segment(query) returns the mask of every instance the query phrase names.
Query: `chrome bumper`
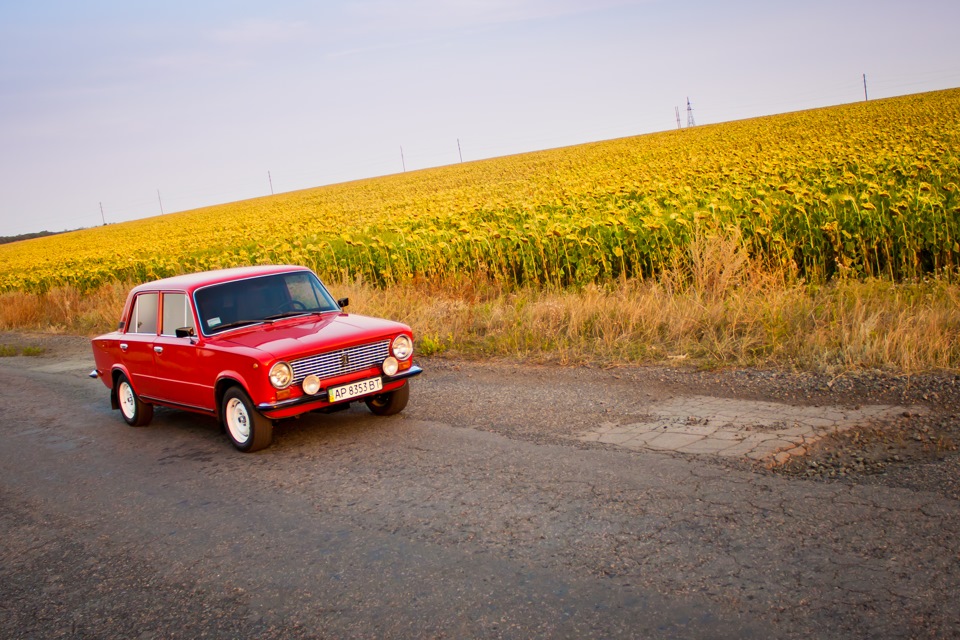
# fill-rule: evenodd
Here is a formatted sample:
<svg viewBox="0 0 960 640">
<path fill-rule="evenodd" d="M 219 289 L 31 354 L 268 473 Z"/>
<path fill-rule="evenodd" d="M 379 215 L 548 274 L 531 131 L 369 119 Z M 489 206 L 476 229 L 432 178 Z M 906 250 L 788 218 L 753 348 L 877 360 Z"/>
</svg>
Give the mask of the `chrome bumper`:
<svg viewBox="0 0 960 640">
<path fill-rule="evenodd" d="M 302 404 L 306 404 L 319 401 L 328 402 L 327 397 L 329 396 L 328 389 L 321 388 L 316 394 L 273 403 L 262 403 L 257 405 L 257 409 L 262 412 L 288 408 Z M 410 369 L 400 372 L 393 376 L 380 375 L 384 384 L 387 384 L 419 375 L 423 372 L 422 368 L 416 365 L 412 365 Z"/>
</svg>

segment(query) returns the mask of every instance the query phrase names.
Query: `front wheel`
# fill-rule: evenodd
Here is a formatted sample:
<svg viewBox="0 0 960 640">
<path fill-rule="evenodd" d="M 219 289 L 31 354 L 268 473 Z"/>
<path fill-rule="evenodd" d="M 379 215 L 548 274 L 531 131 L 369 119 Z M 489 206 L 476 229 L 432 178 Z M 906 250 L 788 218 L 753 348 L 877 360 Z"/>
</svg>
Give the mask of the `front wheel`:
<svg viewBox="0 0 960 640">
<path fill-rule="evenodd" d="M 409 383 L 404 381 L 404 384 L 396 390 L 375 396 L 365 401 L 371 412 L 379 416 L 387 416 L 396 414 L 400 412 L 406 407 L 409 397 Z"/>
<path fill-rule="evenodd" d="M 137 427 L 148 425 L 153 418 L 153 405 L 142 401 L 133 388 L 125 374 L 120 374 L 116 383 L 115 391 L 122 416 L 128 425 Z"/>
<path fill-rule="evenodd" d="M 257 412 L 247 394 L 241 389 L 237 387 L 231 387 L 224 395 L 221 407 L 221 418 L 225 428 L 235 448 L 242 452 L 253 452 L 267 447 L 271 444 L 273 427 L 272 422 Z"/>
</svg>

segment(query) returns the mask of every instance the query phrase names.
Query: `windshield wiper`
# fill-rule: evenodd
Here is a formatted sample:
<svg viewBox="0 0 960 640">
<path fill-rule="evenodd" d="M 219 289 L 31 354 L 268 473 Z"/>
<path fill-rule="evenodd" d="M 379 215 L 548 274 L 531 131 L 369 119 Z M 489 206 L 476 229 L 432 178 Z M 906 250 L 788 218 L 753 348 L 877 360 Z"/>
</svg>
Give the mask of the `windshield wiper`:
<svg viewBox="0 0 960 640">
<path fill-rule="evenodd" d="M 240 320 L 216 326 L 210 329 L 214 332 L 219 332 L 223 330 L 260 323 L 264 320 L 256 320 L 252 319 L 250 320 Z"/>
<path fill-rule="evenodd" d="M 321 313 L 317 310 L 296 310 L 294 311 L 289 311 L 271 315 L 264 318 L 263 321 L 273 321 L 284 318 L 305 315 L 311 315 Z"/>
</svg>

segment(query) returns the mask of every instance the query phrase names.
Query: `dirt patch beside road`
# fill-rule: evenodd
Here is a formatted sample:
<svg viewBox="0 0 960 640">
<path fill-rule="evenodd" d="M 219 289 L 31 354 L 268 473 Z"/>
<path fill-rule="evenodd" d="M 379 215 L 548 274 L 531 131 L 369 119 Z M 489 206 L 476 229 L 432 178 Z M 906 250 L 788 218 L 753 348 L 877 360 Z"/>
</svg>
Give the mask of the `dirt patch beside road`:
<svg viewBox="0 0 960 640">
<path fill-rule="evenodd" d="M 754 428 L 789 429 L 784 416 L 829 417 L 841 410 L 842 429 L 826 430 L 787 459 L 771 466 L 769 457 L 698 455 L 705 462 L 785 476 L 930 490 L 960 501 L 960 375 L 897 376 L 873 371 L 832 377 L 824 374 L 753 370 L 703 371 L 678 368 L 646 367 L 605 369 L 535 366 L 500 362 L 493 363 L 434 360 L 429 363 L 431 386 L 417 392 L 428 396 L 429 402 L 413 404 L 410 411 L 427 418 L 441 418 L 439 407 L 453 407 L 463 425 L 534 441 L 555 442 L 563 438 L 591 440 L 583 436 L 613 425 L 649 424 L 652 415 L 674 413 L 667 420 L 722 425 L 730 421 L 723 414 L 738 403 L 750 412 L 767 405 L 779 407 L 766 421 L 754 420 Z M 619 447 L 618 443 L 583 442 L 583 446 Z M 696 455 L 680 446 L 672 447 L 678 455 Z"/>
</svg>

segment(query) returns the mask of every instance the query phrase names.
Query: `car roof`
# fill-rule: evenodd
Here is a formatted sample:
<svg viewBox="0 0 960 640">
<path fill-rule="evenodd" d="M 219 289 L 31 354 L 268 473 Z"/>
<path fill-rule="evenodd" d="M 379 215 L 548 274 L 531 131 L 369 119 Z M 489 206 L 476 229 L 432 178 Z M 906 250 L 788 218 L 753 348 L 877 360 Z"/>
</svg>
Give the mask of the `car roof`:
<svg viewBox="0 0 960 640">
<path fill-rule="evenodd" d="M 167 291 L 171 290 L 191 292 L 201 287 L 254 277 L 298 271 L 310 271 L 306 267 L 291 265 L 262 265 L 260 266 L 240 267 L 208 271 L 182 275 L 166 278 L 144 283 L 135 287 L 131 293 L 138 293 L 146 291 Z"/>
</svg>

